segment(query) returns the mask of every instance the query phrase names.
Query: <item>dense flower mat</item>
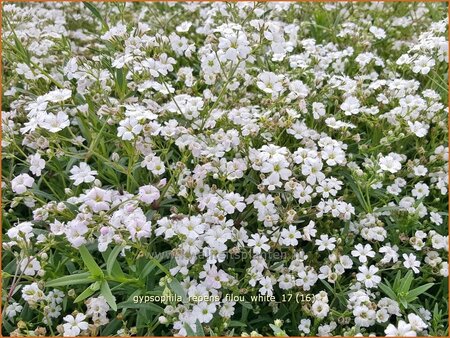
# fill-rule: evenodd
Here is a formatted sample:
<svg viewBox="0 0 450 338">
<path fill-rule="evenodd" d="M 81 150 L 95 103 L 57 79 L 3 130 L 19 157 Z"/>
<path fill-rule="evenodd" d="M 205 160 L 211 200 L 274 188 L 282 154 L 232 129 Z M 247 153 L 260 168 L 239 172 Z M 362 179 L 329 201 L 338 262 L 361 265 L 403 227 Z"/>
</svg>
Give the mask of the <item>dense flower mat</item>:
<svg viewBox="0 0 450 338">
<path fill-rule="evenodd" d="M 446 3 L 220 3 L 41 3 L 3 4 L 2 196 L 3 256 L 3 335 L 245 335 L 429 335 L 448 335 L 448 247 L 447 10 Z"/>
</svg>

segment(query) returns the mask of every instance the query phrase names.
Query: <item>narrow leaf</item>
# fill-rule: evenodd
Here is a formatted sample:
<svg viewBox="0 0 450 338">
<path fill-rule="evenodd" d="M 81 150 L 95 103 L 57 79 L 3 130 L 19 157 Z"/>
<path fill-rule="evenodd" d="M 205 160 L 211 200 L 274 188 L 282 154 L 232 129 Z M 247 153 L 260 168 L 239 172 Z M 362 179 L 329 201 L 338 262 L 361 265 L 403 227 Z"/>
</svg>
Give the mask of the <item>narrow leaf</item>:
<svg viewBox="0 0 450 338">
<path fill-rule="evenodd" d="M 105 299 L 108 304 L 111 308 L 112 310 L 117 311 L 117 306 L 115 297 L 114 297 L 108 284 L 107 281 L 103 281 L 101 285 L 101 289 L 100 290 L 101 294 Z"/>
<path fill-rule="evenodd" d="M 62 277 L 46 282 L 45 286 L 48 287 L 57 287 L 70 285 L 74 285 L 87 284 L 93 282 L 94 280 L 89 272 L 85 272 L 75 275 L 71 275 Z"/>
<path fill-rule="evenodd" d="M 397 296 L 393 290 L 386 285 L 384 284 L 379 284 L 379 288 L 389 297 L 394 300 L 398 299 L 397 298 Z"/>
<path fill-rule="evenodd" d="M 202 326 L 198 319 L 197 318 L 196 325 L 196 336 L 205 336 L 205 334 Z"/>
<path fill-rule="evenodd" d="M 196 336 L 196 334 L 188 323 L 185 323 L 184 327 L 185 327 L 187 335 L 188 336 Z"/>
<path fill-rule="evenodd" d="M 96 18 L 100 20 L 101 24 L 102 24 L 103 30 L 109 30 L 109 28 L 106 22 L 101 15 L 97 8 L 92 4 L 87 2 L 83 2 L 83 3 L 92 13 Z"/>
<path fill-rule="evenodd" d="M 93 276 L 98 277 L 103 277 L 103 272 L 85 246 L 81 246 L 79 249 L 82 259 L 86 266 Z"/>
<path fill-rule="evenodd" d="M 120 309 L 124 308 L 135 309 L 145 309 L 155 313 L 161 313 L 165 310 L 164 309 L 156 304 L 152 303 L 136 303 L 132 301 L 127 301 L 117 304 L 117 308 Z"/>
<path fill-rule="evenodd" d="M 87 287 L 82 293 L 78 295 L 74 301 L 74 303 L 77 303 L 89 297 L 94 294 L 96 290 L 92 286 Z"/>
<path fill-rule="evenodd" d="M 182 297 L 183 302 L 186 302 L 187 300 L 186 294 L 184 289 L 180 283 L 177 279 L 173 278 L 169 285 L 172 291 L 177 295 L 181 297 Z"/>
<path fill-rule="evenodd" d="M 156 266 L 157 265 L 153 262 L 151 261 L 147 263 L 143 269 L 140 275 L 143 278 L 147 277 L 150 273 Z"/>
<path fill-rule="evenodd" d="M 112 273 L 115 263 L 117 263 L 117 261 L 116 260 L 118 255 L 123 248 L 122 246 L 116 246 L 111 252 L 109 256 L 108 257 L 106 264 L 106 267 L 108 275 L 112 275 Z"/>
<path fill-rule="evenodd" d="M 403 279 L 402 283 L 400 283 L 399 292 L 404 293 L 408 292 L 414 278 L 413 276 L 413 272 L 410 270 L 409 270 Z"/>
<path fill-rule="evenodd" d="M 406 297 L 409 301 L 409 299 L 413 300 L 414 299 L 418 296 L 424 293 L 425 292 L 435 284 L 433 283 L 427 283 L 412 290 L 408 292 L 407 296 Z M 411 299 L 412 297 L 413 299 Z"/>
</svg>

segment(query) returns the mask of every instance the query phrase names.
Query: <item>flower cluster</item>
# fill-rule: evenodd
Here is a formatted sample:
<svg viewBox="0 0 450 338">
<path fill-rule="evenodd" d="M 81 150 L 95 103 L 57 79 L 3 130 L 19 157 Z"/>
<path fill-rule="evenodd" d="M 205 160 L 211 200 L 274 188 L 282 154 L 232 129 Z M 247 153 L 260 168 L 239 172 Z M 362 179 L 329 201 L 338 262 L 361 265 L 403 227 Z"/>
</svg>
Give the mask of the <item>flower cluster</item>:
<svg viewBox="0 0 450 338">
<path fill-rule="evenodd" d="M 177 3 L 70 3 L 3 4 L 2 199 L 3 209 L 3 331 L 4 335 L 99 336 L 235 335 L 350 336 L 445 336 L 448 330 L 448 145 L 447 96 L 448 51 L 446 6 L 442 3 L 321 3 L 221 2 Z"/>
</svg>

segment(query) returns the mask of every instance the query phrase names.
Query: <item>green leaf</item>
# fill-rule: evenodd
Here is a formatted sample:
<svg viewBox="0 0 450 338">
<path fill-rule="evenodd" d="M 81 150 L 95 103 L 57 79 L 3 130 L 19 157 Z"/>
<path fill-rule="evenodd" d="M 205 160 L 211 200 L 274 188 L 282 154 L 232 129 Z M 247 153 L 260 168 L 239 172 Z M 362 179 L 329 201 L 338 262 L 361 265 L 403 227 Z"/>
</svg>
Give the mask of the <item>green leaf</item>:
<svg viewBox="0 0 450 338">
<path fill-rule="evenodd" d="M 357 198 L 361 206 L 363 207 L 364 211 L 369 212 L 371 211 L 362 193 L 360 188 L 356 183 L 353 177 L 349 174 L 345 172 L 342 172 L 342 175 L 347 178 L 347 180 L 348 184 L 353 192 Z"/>
<path fill-rule="evenodd" d="M 74 301 L 74 303 L 77 303 L 89 297 L 95 293 L 100 287 L 100 285 L 98 281 L 92 284 L 88 287 L 79 295 L 77 297 Z"/>
<path fill-rule="evenodd" d="M 248 302 L 238 302 L 245 308 L 251 310 L 253 309 L 252 304 Z"/>
<path fill-rule="evenodd" d="M 120 321 L 115 318 L 103 328 L 100 334 L 100 336 L 111 336 L 120 329 L 122 325 L 122 321 Z"/>
<path fill-rule="evenodd" d="M 95 135 L 95 139 L 91 141 L 89 148 L 89 152 L 93 152 L 96 148 L 97 150 L 97 145 L 100 139 L 102 139 L 102 135 L 104 131 L 106 126 L 108 125 L 107 121 L 104 121 L 102 126 L 99 132 Z"/>
<path fill-rule="evenodd" d="M 135 309 L 145 309 L 155 313 L 161 313 L 165 310 L 164 309 L 156 304 L 152 303 L 136 303 L 132 301 L 127 301 L 117 304 L 117 308 L 120 309 L 124 308 Z"/>
<path fill-rule="evenodd" d="M 100 278 L 104 277 L 103 271 L 102 270 L 95 261 L 94 259 L 85 246 L 81 246 L 79 249 L 83 261 L 88 269 L 94 277 L 100 277 Z"/>
<path fill-rule="evenodd" d="M 182 298 L 183 302 L 187 302 L 187 297 L 185 291 L 180 283 L 177 279 L 173 278 L 169 285 L 171 289 L 174 293 Z"/>
<path fill-rule="evenodd" d="M 75 285 L 92 283 L 94 280 L 89 272 L 85 272 L 79 274 L 66 276 L 55 279 L 48 282 L 46 282 L 45 286 L 48 287 L 57 287 L 71 285 Z"/>
<path fill-rule="evenodd" d="M 187 336 L 196 336 L 196 334 L 188 323 L 186 323 L 185 322 L 184 327 L 186 330 Z"/>
<path fill-rule="evenodd" d="M 24 61 L 29 65 L 30 63 L 30 55 L 28 51 L 23 45 L 20 40 L 14 32 L 13 35 L 13 37 L 16 47 L 20 53 Z"/>
<path fill-rule="evenodd" d="M 106 268 L 108 275 L 112 275 L 113 273 L 113 269 L 116 273 L 120 271 L 123 276 L 123 273 L 121 269 L 116 260 L 118 255 L 123 248 L 123 246 L 116 246 L 111 252 L 109 256 L 108 257 L 106 264 Z M 118 265 L 118 270 L 117 267 L 115 269 L 115 265 Z"/>
<path fill-rule="evenodd" d="M 31 189 L 31 193 L 32 191 L 35 195 L 46 198 L 47 200 L 51 200 L 52 201 L 57 199 L 52 195 L 48 193 L 47 193 L 35 188 Z"/>
<path fill-rule="evenodd" d="M 10 333 L 14 331 L 16 328 L 12 325 L 6 320 L 2 320 L 2 324 L 6 330 L 6 331 Z"/>
<path fill-rule="evenodd" d="M 67 175 L 70 171 L 70 170 L 72 167 L 77 161 L 77 159 L 73 157 L 71 157 L 71 158 L 67 160 L 67 165 L 66 163 L 65 171 L 64 171 Z"/>
<path fill-rule="evenodd" d="M 106 22 L 101 15 L 97 8 L 97 7 L 92 4 L 87 2 L 83 2 L 83 3 L 92 13 L 96 18 L 100 20 L 101 24 L 102 24 L 103 30 L 109 30 L 108 24 Z"/>
<path fill-rule="evenodd" d="M 126 71 L 123 69 L 117 69 L 116 72 L 116 85 L 117 89 L 121 96 L 123 96 L 125 93 L 127 88 L 126 75 Z"/>
<path fill-rule="evenodd" d="M 105 299 L 107 303 L 108 303 L 112 310 L 117 311 L 117 306 L 115 297 L 114 297 L 108 284 L 107 281 L 103 281 L 101 285 L 100 293 Z"/>
<path fill-rule="evenodd" d="M 144 278 L 148 276 L 152 270 L 156 267 L 156 264 L 154 262 L 150 261 L 149 261 L 142 270 L 141 274 L 140 272 L 140 277 Z"/>
<path fill-rule="evenodd" d="M 384 284 L 379 284 L 379 288 L 390 298 L 394 300 L 396 300 L 398 298 L 396 294 L 391 288 Z"/>
<path fill-rule="evenodd" d="M 240 321 L 232 320 L 231 320 L 228 326 L 231 327 L 246 327 L 247 325 L 247 324 Z"/>
<path fill-rule="evenodd" d="M 405 293 L 409 291 L 411 285 L 414 278 L 413 273 L 411 270 L 409 270 L 403 279 L 403 280 L 400 284 L 400 286 L 398 292 L 403 293 Z"/>
<path fill-rule="evenodd" d="M 195 335 L 198 336 L 205 336 L 205 334 L 202 326 L 198 319 L 197 318 L 196 325 L 196 331 Z"/>
<path fill-rule="evenodd" d="M 89 142 L 91 142 L 91 134 L 84 122 L 84 119 L 80 119 L 79 117 L 75 117 L 76 122 L 77 120 L 77 125 L 83 137 Z"/>
<path fill-rule="evenodd" d="M 400 304 L 405 308 L 403 309 L 407 309 L 408 307 L 408 303 L 404 298 L 400 298 L 399 300 Z"/>
<path fill-rule="evenodd" d="M 412 301 L 418 297 L 420 295 L 424 293 L 435 284 L 433 283 L 427 283 L 412 290 L 408 292 L 406 298 L 408 301 Z"/>
<path fill-rule="evenodd" d="M 400 270 L 398 271 L 393 283 L 392 289 L 394 290 L 398 290 L 400 288 L 401 282 L 401 272 Z M 388 285 L 390 286 L 389 283 Z"/>
<path fill-rule="evenodd" d="M 286 332 L 279 327 L 273 324 L 269 324 L 269 325 L 272 329 L 276 337 L 277 336 L 287 336 Z"/>
</svg>

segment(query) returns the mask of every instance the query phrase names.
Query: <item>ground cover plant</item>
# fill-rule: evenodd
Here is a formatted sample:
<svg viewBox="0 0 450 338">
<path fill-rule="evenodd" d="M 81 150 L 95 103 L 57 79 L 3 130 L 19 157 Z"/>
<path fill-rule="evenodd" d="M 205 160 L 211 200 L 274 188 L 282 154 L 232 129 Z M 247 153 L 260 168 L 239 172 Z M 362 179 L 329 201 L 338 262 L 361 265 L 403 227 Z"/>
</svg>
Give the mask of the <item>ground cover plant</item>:
<svg viewBox="0 0 450 338">
<path fill-rule="evenodd" d="M 447 120 L 448 80 L 447 3 L 431 3 L 309 3 L 59 3 L 3 3 L 2 182 L 2 335 L 81 336 L 241 335 L 246 336 L 328 336 L 333 335 L 448 336 L 448 133 Z"/>
</svg>

